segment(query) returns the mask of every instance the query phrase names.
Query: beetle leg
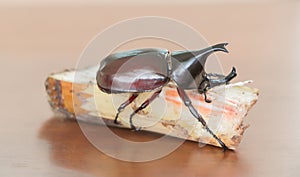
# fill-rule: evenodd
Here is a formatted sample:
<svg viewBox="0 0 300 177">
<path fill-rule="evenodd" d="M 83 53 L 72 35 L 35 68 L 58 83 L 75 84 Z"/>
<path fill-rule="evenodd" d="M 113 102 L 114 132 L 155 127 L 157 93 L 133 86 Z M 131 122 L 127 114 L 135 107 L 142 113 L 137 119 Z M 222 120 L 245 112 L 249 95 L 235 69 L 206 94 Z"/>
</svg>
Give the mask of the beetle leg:
<svg viewBox="0 0 300 177">
<path fill-rule="evenodd" d="M 208 78 L 208 80 L 210 84 L 210 88 L 221 85 L 226 84 L 228 84 L 231 80 L 237 76 L 236 70 L 235 67 L 233 67 L 231 72 L 226 76 L 221 78 L 216 79 Z"/>
<path fill-rule="evenodd" d="M 207 88 L 207 86 L 204 90 L 203 95 L 204 93 L 204 99 L 206 103 L 211 103 L 213 101 L 209 99 L 207 97 L 207 90 L 208 92 Z"/>
<path fill-rule="evenodd" d="M 214 77 L 219 78 L 226 77 L 222 74 L 214 73 L 207 73 L 207 77 L 209 78 Z"/>
<path fill-rule="evenodd" d="M 153 95 L 141 104 L 140 107 L 139 107 L 131 114 L 129 119 L 130 125 L 133 130 L 137 131 L 140 130 L 136 128 L 133 124 L 132 120 L 134 115 L 140 111 L 145 108 L 159 95 L 162 90 L 159 90 L 155 92 L 154 91 Z"/>
<path fill-rule="evenodd" d="M 237 76 L 237 75 L 235 67 L 233 67 L 231 72 L 225 77 L 226 83 L 227 84 L 234 78 Z"/>
<path fill-rule="evenodd" d="M 193 106 L 191 101 L 190 99 L 184 90 L 180 88 L 177 88 L 178 93 L 185 105 L 186 106 L 188 107 L 191 113 L 194 117 L 198 119 L 198 120 L 204 127 L 213 137 L 216 141 L 220 144 L 224 151 L 228 150 L 228 147 L 223 143 L 221 139 L 216 136 L 210 129 L 207 125 L 206 121 L 203 118 Z"/>
<path fill-rule="evenodd" d="M 209 78 L 209 74 L 207 74 L 205 73 L 203 77 L 203 79 L 199 85 L 198 91 L 201 95 L 202 93 L 204 94 L 204 98 L 205 102 L 209 103 L 213 102 L 211 100 L 207 98 L 207 92 L 210 87 Z M 204 85 L 203 88 L 204 86 L 203 91 L 201 88 L 203 84 Z"/>
<path fill-rule="evenodd" d="M 114 122 L 116 124 L 118 124 L 118 121 L 117 120 L 120 113 L 130 104 L 137 98 L 138 94 L 135 93 L 131 95 L 128 100 L 127 100 L 119 106 L 118 111 L 115 117 Z"/>
</svg>

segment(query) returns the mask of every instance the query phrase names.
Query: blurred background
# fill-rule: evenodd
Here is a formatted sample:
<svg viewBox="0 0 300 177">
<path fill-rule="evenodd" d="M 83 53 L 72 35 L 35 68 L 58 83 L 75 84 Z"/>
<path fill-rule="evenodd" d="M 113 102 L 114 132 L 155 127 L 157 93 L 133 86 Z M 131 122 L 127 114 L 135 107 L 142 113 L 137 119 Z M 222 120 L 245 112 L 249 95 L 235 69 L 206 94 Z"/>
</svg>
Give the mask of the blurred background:
<svg viewBox="0 0 300 177">
<path fill-rule="evenodd" d="M 0 135 L 0 176 L 130 176 L 134 175 L 147 176 L 160 175 L 162 171 L 167 176 L 299 176 L 300 138 L 299 120 L 300 60 L 300 2 L 296 0 L 264 0 L 260 1 L 246 0 L 219 0 L 212 2 L 208 0 L 162 1 L 155 0 L 147 2 L 134 0 L 121 1 L 95 0 L 65 0 L 61 1 L 55 0 L 0 0 L 0 79 L 1 83 L 0 102 L 1 114 Z M 236 153 L 230 153 L 225 159 L 219 149 L 206 147 L 199 150 L 197 144 L 188 142 L 169 156 L 157 161 L 139 164 L 123 162 L 109 158 L 92 147 L 82 134 L 76 122 L 61 120 L 54 116 L 49 107 L 43 84 L 47 76 L 52 73 L 75 67 L 81 53 L 90 40 L 100 32 L 119 21 L 141 16 L 159 16 L 172 18 L 188 24 L 205 37 L 209 44 L 221 42 L 229 42 L 229 55 L 218 54 L 225 72 L 229 72 L 232 66 L 236 67 L 239 75 L 235 81 L 253 79 L 254 83 L 250 85 L 260 89 L 259 101 L 246 117 L 251 126 L 246 132 L 242 143 Z M 139 136 L 130 132 L 129 136 Z"/>
</svg>

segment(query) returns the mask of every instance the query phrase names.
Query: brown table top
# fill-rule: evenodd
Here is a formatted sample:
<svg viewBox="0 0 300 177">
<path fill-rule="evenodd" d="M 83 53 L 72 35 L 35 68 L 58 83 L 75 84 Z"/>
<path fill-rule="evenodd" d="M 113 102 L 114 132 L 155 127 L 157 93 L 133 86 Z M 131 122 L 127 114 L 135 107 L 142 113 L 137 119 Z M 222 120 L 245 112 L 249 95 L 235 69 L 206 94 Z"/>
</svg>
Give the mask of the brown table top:
<svg viewBox="0 0 300 177">
<path fill-rule="evenodd" d="M 300 51 L 300 15 L 299 2 L 289 1 L 285 3 L 208 4 L 188 5 L 113 6 L 109 5 L 98 6 L 42 7 L 0 7 L 0 48 L 1 68 L 0 72 L 1 88 L 1 112 L 0 137 L 1 141 L 0 150 L 0 176 L 144 176 L 279 176 L 299 176 L 300 154 L 300 117 L 300 96 L 299 92 L 300 88 Z M 186 142 L 175 151 L 163 158 L 153 161 L 141 163 L 133 163 L 120 161 L 107 156 L 92 146 L 84 136 L 75 121 L 62 120 L 54 116 L 47 102 L 43 84 L 47 74 L 75 67 L 78 58 L 84 47 L 93 36 L 110 25 L 122 20 L 143 15 L 153 15 L 171 17 L 189 24 L 202 34 L 211 44 L 225 41 L 229 42 L 229 55 L 218 54 L 225 72 L 229 71 L 233 64 L 237 69 L 239 74 L 237 80 L 254 80 L 252 86 L 260 89 L 259 101 L 247 116 L 247 122 L 252 125 L 246 132 L 239 148 L 236 152 L 229 152 L 224 155 L 220 149 L 209 146 L 200 149 L 197 143 Z M 152 139 L 159 135 L 149 133 L 137 133 L 125 130 L 114 129 L 119 134 L 140 141 Z"/>
</svg>

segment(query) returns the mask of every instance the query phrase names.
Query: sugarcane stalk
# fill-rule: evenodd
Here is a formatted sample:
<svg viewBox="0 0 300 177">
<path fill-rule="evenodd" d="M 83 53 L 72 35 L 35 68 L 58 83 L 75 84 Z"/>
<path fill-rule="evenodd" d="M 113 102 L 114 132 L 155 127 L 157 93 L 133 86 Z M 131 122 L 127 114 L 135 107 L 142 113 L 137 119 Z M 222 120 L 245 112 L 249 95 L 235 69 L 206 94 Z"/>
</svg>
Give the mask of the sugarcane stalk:
<svg viewBox="0 0 300 177">
<path fill-rule="evenodd" d="M 114 124 L 114 119 L 119 105 L 130 97 L 131 93 L 113 94 L 108 94 L 99 90 L 95 78 L 98 66 L 76 71 L 75 70 L 52 74 L 47 78 L 45 84 L 49 102 L 54 112 L 58 113 L 64 117 L 68 118 L 79 119 L 77 120 L 93 123 L 99 123 L 100 118 L 108 125 L 123 128 L 130 128 L 129 119 L 129 115 L 145 100 L 150 97 L 153 92 L 146 92 L 139 95 L 138 98 L 119 115 L 119 124 Z M 187 92 L 192 101 L 192 103 L 208 124 L 208 125 L 225 144 L 231 149 L 236 149 L 240 143 L 245 130 L 250 126 L 244 123 L 244 118 L 257 101 L 259 92 L 258 89 L 245 86 L 253 81 L 247 81 L 218 86 L 208 90 L 207 95 L 212 103 L 205 102 L 203 94 L 199 94 L 196 90 L 188 90 Z M 159 133 L 216 146 L 220 146 L 203 127 L 201 123 L 192 116 L 187 108 L 185 107 L 177 93 L 175 83 L 171 82 L 164 87 L 158 98 L 148 107 L 137 114 L 134 118 L 134 123 L 143 130 Z"/>
</svg>

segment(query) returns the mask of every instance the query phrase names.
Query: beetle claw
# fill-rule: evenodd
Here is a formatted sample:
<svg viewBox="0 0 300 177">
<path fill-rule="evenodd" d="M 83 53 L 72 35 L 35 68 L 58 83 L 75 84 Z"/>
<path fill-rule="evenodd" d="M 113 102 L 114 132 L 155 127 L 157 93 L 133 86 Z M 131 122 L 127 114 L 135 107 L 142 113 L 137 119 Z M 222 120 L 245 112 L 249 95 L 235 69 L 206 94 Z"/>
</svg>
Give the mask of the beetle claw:
<svg viewBox="0 0 300 177">
<path fill-rule="evenodd" d="M 209 86 L 207 85 L 204 89 L 203 95 L 204 93 L 204 99 L 206 103 L 210 103 L 213 101 L 207 98 L 207 93 Z"/>
<path fill-rule="evenodd" d="M 114 124 L 121 124 L 117 121 L 119 113 L 120 112 L 118 112 L 115 117 L 114 122 Z"/>
<path fill-rule="evenodd" d="M 121 125 L 121 122 L 120 122 L 116 120 L 114 120 L 114 124 Z"/>
<path fill-rule="evenodd" d="M 205 102 L 207 103 L 211 103 L 213 101 L 208 99 L 206 98 L 205 98 Z"/>
<path fill-rule="evenodd" d="M 131 125 L 131 130 L 136 132 L 141 130 L 143 128 L 141 127 L 136 127 L 133 125 Z"/>
<path fill-rule="evenodd" d="M 229 151 L 229 149 L 226 145 L 222 147 L 223 149 L 224 154 L 228 149 Z"/>
<path fill-rule="evenodd" d="M 207 98 L 207 90 L 206 88 L 203 94 L 204 94 L 204 99 L 206 103 L 211 103 L 213 101 Z"/>
</svg>

